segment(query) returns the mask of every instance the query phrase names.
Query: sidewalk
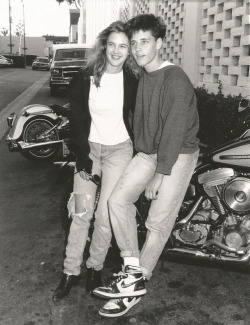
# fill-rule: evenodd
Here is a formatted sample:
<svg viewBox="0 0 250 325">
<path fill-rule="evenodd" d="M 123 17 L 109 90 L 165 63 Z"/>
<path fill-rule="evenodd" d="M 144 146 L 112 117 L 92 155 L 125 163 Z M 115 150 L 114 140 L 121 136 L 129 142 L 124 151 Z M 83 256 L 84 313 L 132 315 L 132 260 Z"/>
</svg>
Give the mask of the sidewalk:
<svg viewBox="0 0 250 325">
<path fill-rule="evenodd" d="M 26 88 L 21 87 L 18 91 L 20 94 L 6 106 L 2 110 L 0 113 L 0 139 L 1 139 L 8 129 L 7 123 L 6 120 L 9 115 L 14 112 L 18 111 L 29 104 L 30 102 L 38 92 L 48 80 L 49 76 L 49 72 L 47 72 L 41 77 L 33 83 L 27 88 L 27 85 Z M 26 78 L 30 78 L 32 71 L 30 70 L 26 70 L 28 71 L 21 72 L 24 74 L 23 79 L 26 75 Z M 32 81 L 34 78 L 33 76 Z"/>
</svg>

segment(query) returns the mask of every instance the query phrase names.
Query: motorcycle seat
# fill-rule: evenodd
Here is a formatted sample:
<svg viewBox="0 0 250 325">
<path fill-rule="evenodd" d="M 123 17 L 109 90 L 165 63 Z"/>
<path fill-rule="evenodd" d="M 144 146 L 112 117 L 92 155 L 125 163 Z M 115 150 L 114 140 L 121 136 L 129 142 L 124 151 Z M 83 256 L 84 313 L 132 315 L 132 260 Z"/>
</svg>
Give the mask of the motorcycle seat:
<svg viewBox="0 0 250 325">
<path fill-rule="evenodd" d="M 70 108 L 68 107 L 62 106 L 55 104 L 49 105 L 49 106 L 52 110 L 53 108 L 53 110 L 56 114 L 60 116 L 60 115 L 64 117 L 69 117 L 70 113 Z"/>
</svg>

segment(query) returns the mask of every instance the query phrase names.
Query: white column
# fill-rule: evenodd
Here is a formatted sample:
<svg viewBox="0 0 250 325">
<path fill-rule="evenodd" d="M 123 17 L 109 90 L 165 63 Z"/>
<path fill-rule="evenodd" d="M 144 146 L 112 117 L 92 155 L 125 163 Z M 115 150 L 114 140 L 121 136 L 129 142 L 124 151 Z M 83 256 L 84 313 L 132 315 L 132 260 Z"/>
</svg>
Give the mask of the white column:
<svg viewBox="0 0 250 325">
<path fill-rule="evenodd" d="M 198 81 L 198 74 L 200 55 L 199 56 L 200 50 L 200 32 L 201 28 L 200 24 L 201 20 L 201 15 L 202 11 L 201 10 L 202 2 L 197 0 L 193 1 L 185 1 L 185 15 L 184 36 L 183 49 L 182 67 L 189 77 L 192 83 L 196 85 Z"/>
<path fill-rule="evenodd" d="M 82 1 L 80 8 L 79 6 L 80 14 L 80 15 L 78 23 L 78 43 L 86 43 L 86 1 Z"/>
<path fill-rule="evenodd" d="M 120 0 L 115 1 L 109 0 L 86 0 L 86 43 L 92 45 L 93 45 L 95 41 L 98 34 L 109 25 L 114 21 L 118 19 L 118 15 L 114 12 L 119 13 L 119 10 L 113 10 L 116 8 L 113 6 L 119 6 Z"/>
</svg>

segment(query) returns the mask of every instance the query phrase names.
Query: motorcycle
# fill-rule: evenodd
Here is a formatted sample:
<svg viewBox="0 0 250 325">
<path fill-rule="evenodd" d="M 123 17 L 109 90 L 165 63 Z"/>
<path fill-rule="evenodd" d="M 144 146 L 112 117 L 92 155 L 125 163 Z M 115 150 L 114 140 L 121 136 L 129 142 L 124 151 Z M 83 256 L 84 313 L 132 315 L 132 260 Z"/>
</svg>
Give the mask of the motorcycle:
<svg viewBox="0 0 250 325">
<path fill-rule="evenodd" d="M 239 102 L 238 113 L 239 117 L 237 127 L 230 133 L 234 136 L 232 140 L 208 152 L 202 156 L 194 172 L 187 192 L 178 216 L 168 242 L 163 253 L 167 253 L 177 254 L 181 256 L 191 256 L 210 260 L 240 264 L 247 264 L 250 259 L 250 126 L 250 101 L 244 98 Z"/>
<path fill-rule="evenodd" d="M 51 160 L 55 155 L 61 146 L 63 149 L 63 156 L 67 156 L 69 150 L 67 145 L 69 136 L 69 121 L 68 119 L 70 112 L 69 104 L 61 106 L 55 104 L 49 106 L 37 104 L 33 104 L 25 107 L 18 113 L 13 113 L 7 118 L 7 122 L 9 129 L 6 140 L 10 151 L 19 151 L 25 158 L 33 160 Z"/>
<path fill-rule="evenodd" d="M 179 213 L 169 239 L 162 254 L 171 254 L 233 264 L 244 265 L 248 264 L 250 260 L 250 101 L 243 97 L 238 108 L 238 124 L 231 133 L 233 139 L 216 148 L 201 154 L 199 160 L 192 177 Z M 142 193 L 139 199 L 135 204 L 137 208 L 137 222 L 139 242 L 140 246 L 144 243 L 141 241 L 145 239 L 146 231 L 145 222 L 150 204 Z M 70 160 L 54 164 L 62 167 L 71 166 L 73 172 L 74 162 Z M 100 184 L 98 184 L 95 205 L 96 210 L 100 193 Z M 93 218 L 90 231 L 90 239 L 93 229 Z"/>
</svg>

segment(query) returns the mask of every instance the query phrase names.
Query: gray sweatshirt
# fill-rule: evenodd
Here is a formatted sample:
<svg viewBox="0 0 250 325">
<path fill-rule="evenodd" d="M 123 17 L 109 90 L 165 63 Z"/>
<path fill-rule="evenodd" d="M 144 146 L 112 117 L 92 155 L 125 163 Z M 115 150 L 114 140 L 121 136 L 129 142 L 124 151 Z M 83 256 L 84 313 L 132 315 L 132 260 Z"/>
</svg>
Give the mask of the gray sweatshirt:
<svg viewBox="0 0 250 325">
<path fill-rule="evenodd" d="M 192 153 L 198 150 L 199 139 L 197 138 L 197 134 L 199 127 L 199 122 L 198 113 L 196 105 L 196 98 L 193 87 L 188 77 L 180 67 L 174 65 L 170 65 L 150 73 L 144 71 L 141 77 L 138 88 L 134 118 L 134 136 L 135 150 L 138 152 L 143 152 L 147 154 L 157 154 L 158 162 L 156 172 L 170 175 L 172 168 L 176 161 L 179 154 L 185 154 Z"/>
</svg>

